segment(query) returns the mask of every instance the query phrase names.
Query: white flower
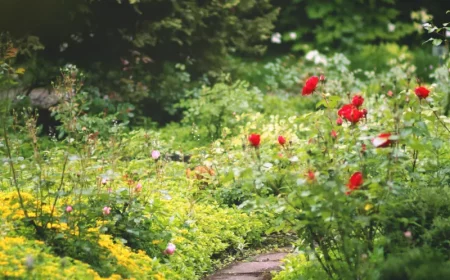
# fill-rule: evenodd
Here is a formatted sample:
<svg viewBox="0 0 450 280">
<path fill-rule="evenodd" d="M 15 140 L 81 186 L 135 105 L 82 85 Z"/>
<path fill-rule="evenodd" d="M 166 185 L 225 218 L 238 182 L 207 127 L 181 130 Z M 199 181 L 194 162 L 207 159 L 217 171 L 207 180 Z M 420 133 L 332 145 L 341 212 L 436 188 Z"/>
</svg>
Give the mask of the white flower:
<svg viewBox="0 0 450 280">
<path fill-rule="evenodd" d="M 321 54 L 316 50 L 311 50 L 313 51 L 309 51 L 306 55 L 305 58 L 310 61 L 314 61 L 314 64 L 320 64 L 327 65 L 327 60 L 325 56 Z"/>
<path fill-rule="evenodd" d="M 294 156 L 288 159 L 292 162 L 298 162 L 299 160 L 300 159 L 296 156 Z"/>
<path fill-rule="evenodd" d="M 272 34 L 271 38 L 271 42 L 273 43 L 280 44 L 281 42 L 281 34 L 277 32 L 277 33 Z"/>
<path fill-rule="evenodd" d="M 292 40 L 295 40 L 297 38 L 297 34 L 295 32 L 291 32 L 290 31 L 289 36 Z"/>
<path fill-rule="evenodd" d="M 310 61 L 314 59 L 318 54 L 319 56 L 319 52 L 316 50 L 311 50 L 313 51 L 309 51 L 306 55 L 305 58 Z"/>
<path fill-rule="evenodd" d="M 318 56 L 314 59 L 314 62 L 316 65 L 319 64 L 327 65 L 327 61 L 325 57 L 325 56 L 320 55 Z"/>
<path fill-rule="evenodd" d="M 387 28 L 388 26 L 388 31 L 390 32 L 394 32 L 396 28 L 395 24 L 391 23 L 388 23 Z"/>
<path fill-rule="evenodd" d="M 66 42 L 64 42 L 60 45 L 59 50 L 60 48 L 60 52 L 64 52 L 68 47 L 68 43 Z"/>
<path fill-rule="evenodd" d="M 450 31 L 448 30 L 446 30 L 446 34 L 445 32 L 446 37 L 450 37 Z"/>
</svg>

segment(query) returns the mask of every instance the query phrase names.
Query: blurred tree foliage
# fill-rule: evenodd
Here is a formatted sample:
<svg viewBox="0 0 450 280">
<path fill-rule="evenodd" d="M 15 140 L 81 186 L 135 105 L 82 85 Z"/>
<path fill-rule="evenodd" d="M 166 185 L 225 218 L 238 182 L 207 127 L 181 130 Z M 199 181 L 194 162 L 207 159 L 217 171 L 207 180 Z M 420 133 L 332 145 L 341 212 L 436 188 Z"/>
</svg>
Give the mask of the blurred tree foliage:
<svg viewBox="0 0 450 280">
<path fill-rule="evenodd" d="M 377 44 L 383 42 L 399 42 L 409 44 L 421 42 L 417 35 L 422 23 L 429 21 L 426 14 L 431 14 L 437 22 L 444 21 L 445 13 L 450 7 L 447 1 L 435 0 L 339 0 L 282 0 L 274 2 L 281 9 L 279 19 L 277 23 L 276 31 L 284 34 L 283 40 L 292 42 L 293 51 L 307 50 L 312 47 L 304 43 L 314 43 L 313 48 L 327 49 L 355 50 L 363 44 Z M 295 37 L 289 37 L 290 33 L 295 33 Z M 414 13 L 421 10 L 428 13 Z M 417 21 L 415 25 L 412 20 Z"/>
<path fill-rule="evenodd" d="M 24 0 L 3 2 L 0 14 L 0 31 L 6 31 L 19 42 L 31 37 L 39 47 L 44 46 L 44 50 L 32 55 L 22 52 L 22 63 L 28 64 L 25 84 L 32 86 L 44 86 L 59 73 L 59 68 L 66 63 L 72 63 L 87 72 L 87 82 L 100 88 L 109 98 L 136 103 L 146 100 L 161 107 L 171 108 L 171 103 L 182 97 L 186 83 L 206 72 L 219 71 L 227 55 L 231 53 L 248 54 L 262 54 L 266 47 L 264 42 L 270 37 L 278 12 L 271 4 L 269 0 L 182 0 L 48 0 L 44 1 Z"/>
</svg>

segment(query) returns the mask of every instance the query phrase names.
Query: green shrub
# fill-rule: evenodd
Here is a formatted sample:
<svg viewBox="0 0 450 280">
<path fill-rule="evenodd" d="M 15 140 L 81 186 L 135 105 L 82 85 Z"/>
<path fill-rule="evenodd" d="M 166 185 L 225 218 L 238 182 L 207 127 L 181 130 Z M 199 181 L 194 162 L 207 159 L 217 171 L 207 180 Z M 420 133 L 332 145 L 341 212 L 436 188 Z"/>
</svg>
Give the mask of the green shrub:
<svg viewBox="0 0 450 280">
<path fill-rule="evenodd" d="M 258 111 L 262 109 L 262 93 L 256 88 L 251 88 L 247 82 L 241 81 L 237 81 L 230 85 L 226 83 L 218 83 L 211 87 L 202 87 L 201 89 L 191 92 L 188 99 L 182 101 L 179 106 L 185 109 L 183 122 L 188 125 L 194 125 L 199 127 L 203 127 L 207 129 L 207 139 L 212 140 L 218 139 L 221 136 L 233 135 L 235 128 L 242 120 L 239 120 L 238 116 L 245 112 Z"/>
<path fill-rule="evenodd" d="M 217 71 L 223 65 L 228 54 L 236 53 L 247 54 L 262 54 L 266 47 L 264 43 L 269 37 L 278 12 L 268 0 L 212 1 L 161 1 L 157 0 L 95 1 L 86 1 L 47 2 L 38 7 L 46 13 L 38 15 L 32 12 L 37 8 L 34 4 L 26 7 L 17 2 L 8 4 L 0 13 L 2 20 L 2 30 L 10 31 L 11 36 L 19 43 L 19 39 L 31 33 L 40 40 L 33 44 L 46 47 L 29 60 L 26 55 L 21 57 L 20 61 L 28 65 L 29 74 L 26 86 L 47 85 L 58 73 L 58 68 L 67 63 L 75 64 L 87 74 L 86 85 L 93 85 L 101 89 L 104 94 L 113 95 L 117 102 L 127 101 L 137 105 L 142 105 L 142 100 L 153 100 L 173 114 L 172 104 L 184 96 L 186 85 L 192 74 L 195 80 L 207 71 Z M 17 25 L 12 17 L 26 12 L 28 20 L 26 25 Z M 138 106 L 144 111 L 144 106 Z"/>
<path fill-rule="evenodd" d="M 395 254 L 390 256 L 381 267 L 380 279 L 393 280 L 399 279 L 416 280 L 433 280 L 446 279 L 450 277 L 450 263 L 444 260 L 443 256 L 429 248 L 424 248 L 422 249 L 412 249 L 400 254 Z"/>
<path fill-rule="evenodd" d="M 273 280 L 297 280 L 320 279 L 326 279 L 327 275 L 321 270 L 320 265 L 316 260 L 307 259 L 304 253 L 300 253 L 298 254 L 289 256 L 283 260 L 283 270 L 274 276 Z"/>
</svg>

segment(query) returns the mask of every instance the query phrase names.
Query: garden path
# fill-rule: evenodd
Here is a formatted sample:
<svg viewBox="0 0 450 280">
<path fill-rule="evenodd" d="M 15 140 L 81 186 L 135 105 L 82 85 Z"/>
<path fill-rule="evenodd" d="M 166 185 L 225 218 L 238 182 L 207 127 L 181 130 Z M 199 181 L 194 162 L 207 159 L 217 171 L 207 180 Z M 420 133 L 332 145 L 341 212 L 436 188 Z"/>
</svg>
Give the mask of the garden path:
<svg viewBox="0 0 450 280">
<path fill-rule="evenodd" d="M 285 252 L 274 252 L 259 255 L 251 257 L 245 261 L 237 262 L 223 269 L 218 271 L 214 274 L 204 280 L 271 280 L 271 271 L 276 271 L 280 270 L 281 260 L 289 253 Z"/>
</svg>

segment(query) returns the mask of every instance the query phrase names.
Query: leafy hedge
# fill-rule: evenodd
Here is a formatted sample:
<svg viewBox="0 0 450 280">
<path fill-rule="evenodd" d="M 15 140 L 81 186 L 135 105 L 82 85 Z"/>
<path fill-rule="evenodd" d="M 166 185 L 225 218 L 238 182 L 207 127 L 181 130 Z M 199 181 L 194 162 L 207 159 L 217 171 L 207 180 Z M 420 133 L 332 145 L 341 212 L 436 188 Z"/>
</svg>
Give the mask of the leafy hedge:
<svg viewBox="0 0 450 280">
<path fill-rule="evenodd" d="M 66 63 L 76 64 L 87 74 L 86 85 L 94 85 L 99 88 L 102 94 L 120 102 L 127 101 L 137 105 L 144 99 L 148 101 L 141 109 L 151 105 L 154 112 L 145 111 L 155 116 L 164 111 L 157 107 L 164 107 L 173 113 L 172 103 L 184 96 L 184 90 L 192 75 L 195 79 L 209 71 L 218 71 L 229 54 L 262 54 L 266 47 L 264 42 L 269 38 L 278 10 L 272 7 L 269 0 L 207 1 L 164 1 L 156 0 L 104 1 L 74 1 L 49 1 L 24 5 L 24 1 L 11 2 L 0 11 L 0 26 L 14 38 L 20 54 L 19 61 L 28 64 L 23 83 L 27 86 L 48 86 L 50 81 L 59 75 L 59 68 Z M 28 20 L 18 25 L 14 19 L 18 15 Z M 31 59 L 26 55 L 35 49 L 41 49 Z M 43 13 L 34 13 L 37 9 Z"/>
</svg>

